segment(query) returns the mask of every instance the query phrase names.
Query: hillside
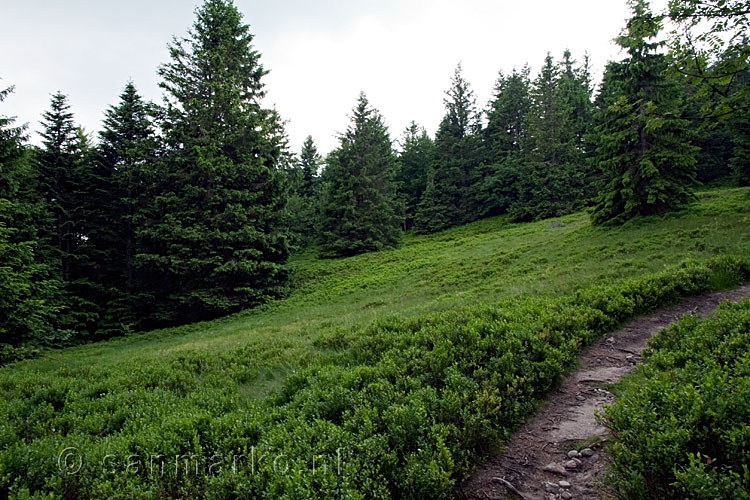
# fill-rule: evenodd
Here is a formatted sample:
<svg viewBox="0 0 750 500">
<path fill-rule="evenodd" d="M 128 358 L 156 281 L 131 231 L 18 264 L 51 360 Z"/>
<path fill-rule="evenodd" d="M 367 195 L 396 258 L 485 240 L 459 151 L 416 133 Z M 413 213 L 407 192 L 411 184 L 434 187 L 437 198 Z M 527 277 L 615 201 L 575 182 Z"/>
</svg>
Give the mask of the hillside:
<svg viewBox="0 0 750 500">
<path fill-rule="evenodd" d="M 312 490 L 327 498 L 334 487 L 341 497 L 366 490 L 366 498 L 408 495 L 427 498 L 448 495 L 475 456 L 493 445 L 484 441 L 504 436 L 571 364 L 575 348 L 628 316 L 683 295 L 732 284 L 745 276 L 732 265 L 701 267 L 703 262 L 726 254 L 746 259 L 750 252 L 750 189 L 705 190 L 687 210 L 661 218 L 641 218 L 616 228 L 592 227 L 584 212 L 561 218 L 562 227 L 553 227 L 550 221 L 513 225 L 504 218 L 492 218 L 429 236 L 407 236 L 398 249 L 340 259 L 317 259 L 313 251 L 291 259 L 293 286 L 287 299 L 216 321 L 134 335 L 80 347 L 50 351 L 37 358 L 1 368 L 0 491 L 12 496 L 47 492 L 77 496 L 185 496 L 230 497 L 238 492 L 306 499 Z M 533 383 L 534 391 L 517 400 L 487 395 L 486 405 L 515 407 L 509 415 L 479 408 L 452 431 L 436 416 L 426 426 L 446 445 L 427 458 L 418 456 L 429 443 L 407 445 L 414 457 L 387 458 L 394 425 L 380 423 L 389 417 L 371 399 L 367 384 L 381 377 L 380 358 L 407 333 L 418 336 L 447 322 L 493 324 L 503 314 L 488 312 L 499 303 L 517 323 L 528 319 L 529 330 L 537 332 L 537 322 L 559 321 L 563 331 L 586 333 L 558 340 L 554 328 L 538 339 L 550 342 L 555 351 L 542 350 L 539 362 L 554 358 L 547 377 Z M 337 442 L 350 443 L 367 424 L 373 426 L 370 458 L 351 457 L 351 464 L 371 464 L 374 469 L 360 477 L 337 477 L 331 468 L 321 478 L 301 479 L 296 474 L 274 479 L 270 472 L 249 477 L 213 471 L 154 478 L 142 466 L 135 474 L 125 470 L 128 455 L 221 454 L 244 451 L 262 443 L 269 447 L 321 445 L 312 452 L 334 457 Z M 458 339 L 452 339 L 452 362 L 420 358 L 414 363 L 437 363 L 442 367 L 431 375 L 442 399 L 453 366 L 463 374 L 454 390 L 469 393 L 485 390 L 484 380 L 494 380 L 477 358 L 464 371 Z M 394 370 L 395 395 L 388 389 L 378 396 L 384 405 L 399 399 L 406 420 L 415 419 L 397 391 L 417 390 L 427 379 L 400 386 Z M 84 457 L 83 468 L 70 475 L 57 459 L 68 445 L 77 448 Z M 632 306 L 597 304 L 613 290 L 635 298 Z M 402 352 L 422 356 L 417 341 L 404 336 Z M 343 370 L 349 365 L 360 367 L 356 391 Z M 667 292 L 649 289 L 655 282 L 665 287 L 672 277 L 676 284 Z M 402 422 L 403 440 L 420 435 Z M 464 430 L 493 429 L 492 435 L 467 435 Z M 552 311 L 569 310 L 572 316 L 554 320 Z M 374 408 L 370 414 L 358 414 L 354 407 Z M 387 482 L 368 486 L 368 478 L 382 478 Z M 321 407 L 321 400 L 341 405 L 334 409 Z M 688 258 L 694 267 L 677 267 Z M 336 390 L 337 379 L 348 389 Z M 484 417 L 476 426 L 467 420 Z M 391 462 L 406 459 L 408 467 Z"/>
</svg>

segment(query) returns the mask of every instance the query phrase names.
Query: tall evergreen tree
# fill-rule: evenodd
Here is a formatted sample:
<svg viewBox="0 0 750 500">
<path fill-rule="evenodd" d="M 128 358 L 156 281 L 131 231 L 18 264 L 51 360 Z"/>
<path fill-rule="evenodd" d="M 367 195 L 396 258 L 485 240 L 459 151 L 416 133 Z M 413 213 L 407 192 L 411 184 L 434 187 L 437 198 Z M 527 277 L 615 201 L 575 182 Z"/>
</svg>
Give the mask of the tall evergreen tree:
<svg viewBox="0 0 750 500">
<path fill-rule="evenodd" d="M 298 161 L 293 163 L 290 173 L 290 194 L 288 204 L 290 216 L 290 225 L 293 247 L 303 247 L 311 242 L 317 234 L 317 223 L 319 219 L 320 207 L 320 179 L 318 171 L 322 163 L 322 159 L 311 136 L 308 136 L 303 143 Z"/>
<path fill-rule="evenodd" d="M 592 129 L 594 107 L 592 99 L 593 91 L 590 70 L 590 57 L 585 53 L 582 65 L 576 67 L 570 50 L 564 50 L 560 79 L 560 93 L 571 109 L 571 116 L 570 120 L 575 136 L 575 146 L 583 152 L 587 151 L 586 138 Z"/>
<path fill-rule="evenodd" d="M 340 146 L 329 155 L 326 170 L 326 190 L 322 207 L 321 237 L 324 250 L 331 255 L 346 256 L 396 246 L 400 235 L 400 217 L 396 210 L 396 189 L 394 181 L 396 159 L 386 126 L 379 112 L 371 107 L 365 95 L 361 93 L 354 109 L 349 128 L 340 136 Z"/>
<path fill-rule="evenodd" d="M 592 215 L 593 223 L 621 223 L 635 216 L 663 213 L 687 202 L 692 196 L 691 188 L 695 180 L 695 148 L 689 143 L 688 122 L 681 118 L 681 99 L 679 83 L 666 78 L 667 56 L 658 52 L 662 42 L 654 40 L 661 28 L 661 18 L 650 13 L 646 0 L 629 0 L 633 15 L 617 42 L 629 54 L 622 62 L 608 64 L 604 82 L 602 106 L 597 112 L 594 138 L 596 149 L 596 160 L 602 170 L 603 184 Z"/>
<path fill-rule="evenodd" d="M 427 183 L 424 194 L 417 211 L 416 222 L 417 229 L 423 232 L 432 232 L 477 219 L 480 215 L 479 197 L 477 188 L 480 173 L 478 168 L 482 160 L 481 124 L 474 95 L 463 75 L 460 63 L 455 70 L 450 89 L 446 93 L 445 103 L 446 113 L 437 131 L 435 142 L 435 158 L 429 171 Z"/>
<path fill-rule="evenodd" d="M 409 230 L 413 225 L 418 205 L 426 188 L 428 169 L 434 158 L 434 142 L 428 135 L 425 129 L 412 122 L 403 133 L 398 161 L 396 180 L 399 195 L 404 208 L 404 228 Z"/>
<path fill-rule="evenodd" d="M 488 122 L 487 126 L 484 131 L 490 162 L 501 162 L 508 156 L 520 151 L 525 131 L 525 121 L 531 105 L 530 94 L 530 87 L 531 83 L 529 79 L 530 68 L 526 65 L 519 71 L 514 69 L 507 77 L 500 72 L 493 91 L 493 98 L 486 113 Z"/>
<path fill-rule="evenodd" d="M 67 97 L 58 91 L 51 99 L 50 109 L 43 114 L 43 132 L 41 132 L 44 148 L 38 156 L 39 169 L 45 195 L 54 217 L 54 232 L 52 236 L 58 254 L 62 279 L 67 282 L 73 280 L 72 268 L 78 242 L 76 231 L 76 223 L 73 215 L 76 208 L 75 189 L 75 172 L 79 150 L 77 131 Z"/>
<path fill-rule="evenodd" d="M 267 72 L 260 62 L 260 54 L 252 47 L 253 36 L 232 0 L 207 0 L 196 12 L 196 19 L 186 39 L 175 39 L 170 47 L 171 61 L 160 68 L 167 109 L 164 128 L 168 154 L 155 173 L 158 184 L 152 211 L 141 232 L 145 246 L 136 257 L 140 271 L 152 278 L 147 287 L 156 292 L 155 309 L 150 317 L 159 322 L 185 322 L 212 317 L 263 302 L 281 292 L 286 280 L 284 265 L 288 255 L 285 213 L 286 195 L 286 141 L 282 123 L 275 111 L 261 106 L 265 91 L 262 79 Z"/>
<path fill-rule="evenodd" d="M 299 159 L 299 163 L 302 173 L 302 181 L 299 189 L 300 195 L 309 198 L 314 197 L 318 179 L 318 171 L 321 165 L 322 159 L 313 140 L 312 136 L 308 136 L 303 143 Z"/>
<path fill-rule="evenodd" d="M 99 329 L 113 329 L 137 327 L 139 322 L 139 304 L 151 302 L 151 298 L 139 280 L 135 265 L 135 256 L 141 248 L 136 232 L 148 214 L 149 198 L 150 170 L 157 158 L 159 143 L 152 120 L 153 106 L 143 101 L 132 82 L 128 82 L 120 96 L 120 102 L 106 110 L 98 148 L 92 158 L 91 178 L 88 184 L 88 196 L 85 202 L 88 246 L 97 264 L 89 279 L 96 284 L 97 300 L 105 313 Z"/>
<path fill-rule="evenodd" d="M 485 146 L 486 162 L 482 167 L 481 183 L 478 190 L 482 211 L 481 216 L 504 214 L 518 198 L 518 185 L 522 161 L 521 146 L 525 141 L 527 117 L 531 104 L 530 92 L 529 67 L 525 66 L 519 71 L 515 69 L 507 76 L 500 73 L 495 85 L 492 98 L 487 111 L 487 125 L 483 132 Z"/>
<path fill-rule="evenodd" d="M 88 188 L 91 180 L 90 143 L 83 130 L 75 125 L 66 96 L 59 92 L 52 96 L 49 110 L 43 114 L 43 148 L 37 156 L 40 189 L 53 216 L 51 240 L 56 252 L 57 265 L 64 288 L 65 311 L 59 316 L 59 323 L 62 329 L 75 331 L 77 337 L 88 336 L 96 329 L 100 311 L 92 300 L 93 293 L 88 276 L 95 263 L 91 259 L 85 225 L 85 205 L 89 195 Z"/>
<path fill-rule="evenodd" d="M 44 228 L 50 221 L 41 198 L 34 188 L 37 180 L 25 144 L 27 138 L 25 134 L 26 125 L 16 127 L 14 118 L 0 114 L 0 345 L 7 344 L 15 345 L 24 342 L 34 341 L 50 336 L 55 326 L 55 319 L 58 312 L 59 290 L 60 284 L 51 265 L 45 258 L 49 256 L 44 239 L 47 234 Z M 1 103 L 14 89 L 10 87 L 0 91 Z M 8 354 L 3 348 L 0 352 L 0 362 L 4 361 Z"/>
<path fill-rule="evenodd" d="M 572 211 L 578 207 L 582 198 L 583 169 L 583 155 L 577 144 L 578 134 L 574 121 L 574 107 L 571 102 L 572 97 L 565 92 L 574 83 L 564 84 L 567 80 L 560 68 L 548 53 L 538 77 L 534 80 L 531 90 L 531 108 L 526 121 L 526 133 L 522 147 L 524 151 L 523 162 L 519 173 L 518 198 L 510 207 L 509 212 L 514 220 L 525 221 L 557 216 Z"/>
</svg>

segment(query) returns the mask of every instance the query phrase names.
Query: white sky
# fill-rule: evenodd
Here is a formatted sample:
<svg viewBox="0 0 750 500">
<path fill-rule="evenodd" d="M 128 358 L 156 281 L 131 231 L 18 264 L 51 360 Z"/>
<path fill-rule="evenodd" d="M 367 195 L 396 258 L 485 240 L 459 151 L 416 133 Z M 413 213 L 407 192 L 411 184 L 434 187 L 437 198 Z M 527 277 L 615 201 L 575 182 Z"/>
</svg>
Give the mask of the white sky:
<svg viewBox="0 0 750 500">
<path fill-rule="evenodd" d="M 292 150 L 297 153 L 305 137 L 311 134 L 323 154 L 337 146 L 336 133 L 346 130 L 349 114 L 361 89 L 366 92 L 372 105 L 381 111 L 389 125 L 392 139 L 398 138 L 412 119 L 433 134 L 444 112 L 442 100 L 456 64 L 460 62 L 482 108 L 488 101 L 499 70 L 507 72 L 528 62 L 534 73 L 549 50 L 557 59 L 567 47 L 579 61 L 588 50 L 597 80 L 607 60 L 621 58 L 613 41 L 629 16 L 626 0 L 362 0 L 281 0 L 269 1 L 235 0 L 255 36 L 255 47 L 262 55 L 262 64 L 272 72 L 265 78 L 268 105 L 275 105 L 285 120 Z M 76 120 L 90 132 L 98 131 L 105 108 L 116 103 L 127 80 L 131 78 L 145 99 L 162 102 L 156 67 L 168 60 L 167 44 L 173 35 L 183 36 L 194 21 L 193 12 L 200 0 L 130 0 L 126 2 L 95 0 L 4 0 L 0 13 L 0 89 L 15 84 L 16 90 L 0 107 L 1 115 L 13 115 L 36 131 L 51 94 L 58 90 L 68 95 Z M 652 0 L 654 10 L 662 8 L 668 0 Z M 32 141 L 38 143 L 38 134 L 32 132 Z"/>
</svg>

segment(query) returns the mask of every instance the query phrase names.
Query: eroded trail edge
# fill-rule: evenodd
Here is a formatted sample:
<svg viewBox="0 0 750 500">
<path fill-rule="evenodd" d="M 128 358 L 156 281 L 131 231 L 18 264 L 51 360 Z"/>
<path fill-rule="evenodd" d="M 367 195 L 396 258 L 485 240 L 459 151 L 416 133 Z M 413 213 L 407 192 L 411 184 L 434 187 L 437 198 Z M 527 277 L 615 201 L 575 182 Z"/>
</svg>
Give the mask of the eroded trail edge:
<svg viewBox="0 0 750 500">
<path fill-rule="evenodd" d="M 615 398 L 606 389 L 607 385 L 618 380 L 638 363 L 649 338 L 685 314 L 710 315 L 724 300 L 737 301 L 750 297 L 750 284 L 733 290 L 713 293 L 687 299 L 679 304 L 633 320 L 618 330 L 595 342 L 579 355 L 580 367 L 568 375 L 557 390 L 549 396 L 538 413 L 519 429 L 500 455 L 492 457 L 468 479 L 459 494 L 459 498 L 470 500 L 505 499 L 600 499 L 609 495 L 601 484 L 601 476 L 607 464 L 606 450 L 607 429 L 597 423 L 595 413 Z"/>
</svg>

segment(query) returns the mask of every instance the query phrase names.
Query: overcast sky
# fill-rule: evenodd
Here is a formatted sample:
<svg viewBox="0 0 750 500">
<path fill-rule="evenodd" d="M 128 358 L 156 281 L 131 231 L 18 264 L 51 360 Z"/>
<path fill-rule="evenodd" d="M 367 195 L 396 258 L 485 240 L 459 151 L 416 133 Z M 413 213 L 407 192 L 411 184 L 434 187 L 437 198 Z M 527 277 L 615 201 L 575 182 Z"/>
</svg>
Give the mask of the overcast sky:
<svg viewBox="0 0 750 500">
<path fill-rule="evenodd" d="M 598 78 L 607 60 L 621 58 L 612 40 L 620 31 L 628 15 L 626 0 L 429 0 L 283 0 L 267 1 L 235 0 L 255 36 L 254 44 L 270 74 L 266 77 L 267 105 L 275 105 L 285 120 L 292 149 L 297 152 L 306 135 L 312 135 L 323 154 L 336 146 L 336 134 L 345 130 L 358 93 L 365 90 L 370 101 L 383 114 L 395 140 L 412 119 L 433 134 L 444 112 L 442 100 L 456 64 L 460 62 L 482 108 L 486 105 L 499 70 L 507 72 L 528 62 L 535 72 L 549 50 L 557 59 L 567 47 L 579 61 L 587 50 L 591 56 L 595 74 Z M 167 44 L 174 35 L 183 36 L 191 25 L 199 0 L 131 0 L 124 2 L 93 0 L 5 0 L 0 8 L 0 87 L 15 85 L 16 91 L 0 106 L 0 114 L 17 116 L 19 121 L 30 123 L 33 141 L 38 143 L 39 120 L 49 104 L 49 95 L 59 90 L 68 95 L 76 120 L 90 132 L 99 131 L 104 109 L 116 102 L 126 82 L 131 78 L 145 99 L 162 102 L 156 67 L 168 60 Z M 653 0 L 653 8 L 663 7 L 667 0 Z"/>
</svg>

